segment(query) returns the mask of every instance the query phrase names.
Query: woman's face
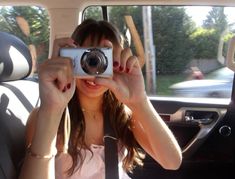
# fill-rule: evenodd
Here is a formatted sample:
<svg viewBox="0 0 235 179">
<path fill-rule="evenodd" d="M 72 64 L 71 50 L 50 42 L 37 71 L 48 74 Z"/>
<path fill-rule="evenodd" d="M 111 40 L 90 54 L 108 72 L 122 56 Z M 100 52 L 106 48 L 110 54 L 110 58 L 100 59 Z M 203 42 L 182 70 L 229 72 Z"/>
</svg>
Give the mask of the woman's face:
<svg viewBox="0 0 235 179">
<path fill-rule="evenodd" d="M 94 82 L 94 78 L 85 79 L 81 79 L 77 78 L 76 81 L 77 88 L 80 94 L 80 95 L 84 95 L 88 97 L 95 98 L 95 97 L 99 97 L 103 96 L 104 92 L 105 92 L 109 89 L 108 88 L 100 85 L 95 84 Z M 99 43 L 91 41 L 91 38 L 87 38 L 84 42 L 82 46 L 83 47 L 100 47 Z"/>
</svg>

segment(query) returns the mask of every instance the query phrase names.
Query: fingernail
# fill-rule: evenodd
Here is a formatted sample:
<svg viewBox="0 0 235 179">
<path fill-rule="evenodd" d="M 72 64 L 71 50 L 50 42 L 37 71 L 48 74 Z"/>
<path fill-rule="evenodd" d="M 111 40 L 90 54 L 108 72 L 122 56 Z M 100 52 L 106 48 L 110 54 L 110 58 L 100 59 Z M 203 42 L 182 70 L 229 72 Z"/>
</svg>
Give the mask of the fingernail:
<svg viewBox="0 0 235 179">
<path fill-rule="evenodd" d="M 64 89 L 62 91 L 63 93 L 66 92 L 66 87 L 64 87 Z"/>
<path fill-rule="evenodd" d="M 114 61 L 113 64 L 114 67 L 118 67 L 119 65 L 120 64 L 116 61 Z"/>
<path fill-rule="evenodd" d="M 129 73 L 130 69 L 128 68 L 126 68 L 126 73 Z"/>
<path fill-rule="evenodd" d="M 71 83 L 68 83 L 67 85 L 67 89 L 70 89 L 71 87 Z"/>
<path fill-rule="evenodd" d="M 78 44 L 75 40 L 73 43 L 77 46 Z"/>
<path fill-rule="evenodd" d="M 119 68 L 120 71 L 123 71 L 124 68 L 121 66 Z"/>
</svg>

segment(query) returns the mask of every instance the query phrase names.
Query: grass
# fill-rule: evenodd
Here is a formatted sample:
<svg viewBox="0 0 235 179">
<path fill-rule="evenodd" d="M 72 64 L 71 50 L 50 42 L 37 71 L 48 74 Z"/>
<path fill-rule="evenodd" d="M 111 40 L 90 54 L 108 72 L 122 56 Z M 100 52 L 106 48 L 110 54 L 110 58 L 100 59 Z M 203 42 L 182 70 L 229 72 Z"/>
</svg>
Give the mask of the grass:
<svg viewBox="0 0 235 179">
<path fill-rule="evenodd" d="M 185 79 L 186 81 L 186 79 L 185 75 L 181 74 L 177 74 L 179 75 L 159 75 L 156 77 L 157 85 L 157 93 L 155 93 L 159 96 L 172 96 L 172 92 L 169 88 L 172 84 L 184 81 Z"/>
</svg>

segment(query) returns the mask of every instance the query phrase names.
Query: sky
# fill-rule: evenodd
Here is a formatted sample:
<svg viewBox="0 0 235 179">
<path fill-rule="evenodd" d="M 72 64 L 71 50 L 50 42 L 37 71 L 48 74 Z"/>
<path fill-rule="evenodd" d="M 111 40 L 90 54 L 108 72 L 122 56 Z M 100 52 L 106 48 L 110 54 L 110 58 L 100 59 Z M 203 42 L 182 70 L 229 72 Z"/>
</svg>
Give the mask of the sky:
<svg viewBox="0 0 235 179">
<path fill-rule="evenodd" d="M 196 23 L 198 26 L 202 25 L 203 21 L 206 17 L 208 13 L 212 8 L 211 7 L 203 6 L 199 6 L 191 7 L 193 6 L 190 6 L 186 7 L 186 9 L 187 14 L 189 14 Z M 230 22 L 235 22 L 235 7 L 226 7 L 225 9 L 225 13 L 227 16 L 229 22 L 232 23 Z"/>
</svg>

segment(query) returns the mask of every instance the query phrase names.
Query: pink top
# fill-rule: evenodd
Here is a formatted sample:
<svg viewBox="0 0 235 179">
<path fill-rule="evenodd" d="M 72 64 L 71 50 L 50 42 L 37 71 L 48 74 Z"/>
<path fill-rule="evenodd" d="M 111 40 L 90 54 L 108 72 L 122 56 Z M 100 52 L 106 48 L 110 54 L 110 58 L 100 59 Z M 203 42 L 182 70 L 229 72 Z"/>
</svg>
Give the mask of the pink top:
<svg viewBox="0 0 235 179">
<path fill-rule="evenodd" d="M 68 154 L 61 153 L 60 155 L 56 157 L 55 164 L 55 171 L 56 179 L 105 179 L 105 173 L 104 152 L 104 146 L 91 144 L 91 149 L 93 153 L 93 157 L 92 154 L 89 150 L 83 150 L 84 154 L 85 155 L 86 155 L 84 162 L 82 166 L 79 170 L 75 170 L 75 171 L 71 177 L 67 176 L 66 171 L 70 168 L 72 163 L 72 159 L 70 155 Z M 119 178 L 122 179 L 131 179 L 124 171 L 122 167 L 122 163 L 120 159 L 119 160 Z"/>
</svg>

